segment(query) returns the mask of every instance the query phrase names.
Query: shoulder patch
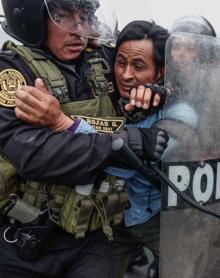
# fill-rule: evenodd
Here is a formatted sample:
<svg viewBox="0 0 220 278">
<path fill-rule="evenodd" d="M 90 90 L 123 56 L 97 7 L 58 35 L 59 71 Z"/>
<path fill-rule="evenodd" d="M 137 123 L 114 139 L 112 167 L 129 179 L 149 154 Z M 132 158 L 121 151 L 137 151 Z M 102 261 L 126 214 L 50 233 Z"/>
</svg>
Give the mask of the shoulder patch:
<svg viewBox="0 0 220 278">
<path fill-rule="evenodd" d="M 14 69 L 7 69 L 0 72 L 0 105 L 7 107 L 15 107 L 14 94 L 15 96 L 15 90 L 20 86 L 26 85 L 26 83 L 25 79 L 22 74 L 18 71 Z"/>
</svg>

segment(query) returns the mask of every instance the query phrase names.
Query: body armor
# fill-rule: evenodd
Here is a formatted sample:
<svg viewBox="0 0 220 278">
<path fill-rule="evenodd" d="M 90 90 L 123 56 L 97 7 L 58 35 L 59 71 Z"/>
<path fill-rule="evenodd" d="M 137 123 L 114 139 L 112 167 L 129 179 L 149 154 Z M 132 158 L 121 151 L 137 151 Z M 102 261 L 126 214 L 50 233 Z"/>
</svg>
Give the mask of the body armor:
<svg viewBox="0 0 220 278">
<path fill-rule="evenodd" d="M 110 224 L 116 224 L 120 223 L 123 217 L 123 211 L 128 201 L 127 194 L 123 181 L 119 180 L 115 177 L 108 176 L 101 184 L 99 188 L 95 188 L 93 184 L 89 186 L 92 188 L 88 194 L 82 194 L 82 192 L 77 192 L 73 187 L 61 185 L 52 185 L 29 181 L 22 181 L 18 180 L 15 169 L 2 155 L 1 160 L 1 164 L 7 168 L 6 175 L 0 179 L 0 209 L 2 206 L 2 213 L 7 212 L 5 209 L 7 203 L 10 198 L 8 194 L 20 192 L 23 200 L 31 206 L 41 209 L 46 206 L 48 208 L 50 219 L 68 232 L 73 234 L 77 238 L 84 237 L 86 232 L 95 230 L 102 227 L 105 234 L 110 238 L 112 237 Z M 94 92 L 95 98 L 87 100 L 74 102 L 70 100 L 66 80 L 56 65 L 50 60 L 39 50 L 34 51 L 24 46 L 17 46 L 10 42 L 3 46 L 8 50 L 15 52 L 29 67 L 36 78 L 41 77 L 49 91 L 60 101 L 62 111 L 69 116 L 73 118 L 82 117 L 95 127 L 99 132 L 111 132 L 118 131 L 124 126 L 124 118 L 120 118 L 116 116 L 116 112 L 108 95 L 108 84 L 104 74 L 103 60 L 98 58 L 96 54 L 89 59 L 91 70 L 87 77 L 87 81 L 91 88 Z M 16 209 L 14 209 L 14 218 L 16 218 Z M 105 190 L 100 189 L 105 185 Z"/>
</svg>

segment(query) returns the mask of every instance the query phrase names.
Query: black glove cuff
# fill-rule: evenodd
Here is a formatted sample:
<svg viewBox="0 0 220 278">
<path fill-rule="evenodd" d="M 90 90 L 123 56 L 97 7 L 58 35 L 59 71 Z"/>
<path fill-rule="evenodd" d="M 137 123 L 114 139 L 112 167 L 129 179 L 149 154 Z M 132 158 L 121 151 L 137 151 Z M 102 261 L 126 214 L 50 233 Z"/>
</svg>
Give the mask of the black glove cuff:
<svg viewBox="0 0 220 278">
<path fill-rule="evenodd" d="M 107 162 L 106 163 L 105 167 L 110 166 L 114 166 L 116 167 L 130 169 L 130 166 L 127 160 L 122 156 L 120 152 L 116 151 L 112 148 L 112 150 L 109 156 L 109 158 Z M 119 138 L 123 139 L 123 140 L 127 145 L 128 143 L 128 134 L 126 130 L 124 130 L 118 133 L 115 133 L 111 134 L 111 140 L 113 141 L 118 139 Z"/>
<path fill-rule="evenodd" d="M 160 96 L 160 102 L 158 108 L 160 109 L 165 103 L 167 98 L 168 92 L 168 90 L 163 86 L 162 86 L 155 84 L 148 83 L 144 84 L 145 88 L 149 88 L 152 92 L 151 102 L 150 103 L 150 107 L 152 107 L 152 105 L 154 98 L 154 97 L 157 92 Z"/>
<path fill-rule="evenodd" d="M 123 139 L 126 144 L 128 143 L 128 134 L 126 130 L 124 130 L 118 133 L 115 133 L 111 134 L 112 141 L 113 140 L 114 140 L 118 138 L 119 138 Z"/>
<path fill-rule="evenodd" d="M 127 128 L 128 138 L 128 144 L 131 149 L 140 157 L 144 156 L 143 155 L 143 142 L 141 134 L 138 128 L 134 127 L 129 127 Z"/>
</svg>

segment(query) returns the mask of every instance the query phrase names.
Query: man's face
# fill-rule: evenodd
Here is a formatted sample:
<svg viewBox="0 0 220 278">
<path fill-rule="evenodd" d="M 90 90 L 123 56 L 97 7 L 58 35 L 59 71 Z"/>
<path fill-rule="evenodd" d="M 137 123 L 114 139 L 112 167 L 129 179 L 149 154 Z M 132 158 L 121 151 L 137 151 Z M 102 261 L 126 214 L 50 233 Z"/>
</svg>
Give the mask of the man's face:
<svg viewBox="0 0 220 278">
<path fill-rule="evenodd" d="M 147 39 L 137 40 L 126 41 L 121 44 L 117 52 L 116 56 L 116 60 L 114 68 L 115 75 L 116 81 L 121 97 L 125 98 L 129 98 L 131 88 L 148 83 L 154 83 L 158 77 L 156 73 L 156 67 L 153 58 L 153 45 L 152 41 Z"/>
<path fill-rule="evenodd" d="M 73 60 L 79 57 L 80 53 L 86 48 L 88 40 L 88 38 L 77 35 L 61 28 L 55 24 L 52 20 L 48 19 L 47 26 L 48 33 L 47 38 L 46 45 L 55 56 L 62 61 L 68 61 Z M 80 28 L 83 28 L 79 23 L 78 28 L 78 33 L 80 33 Z"/>
<path fill-rule="evenodd" d="M 198 50 L 195 44 L 195 41 L 192 40 L 188 38 L 184 38 L 180 39 L 179 38 L 175 38 L 172 43 L 171 54 L 172 59 L 176 65 L 177 66 L 178 66 L 180 70 L 183 67 L 189 67 L 190 70 L 190 66 L 192 62 L 193 63 L 198 56 Z"/>
</svg>

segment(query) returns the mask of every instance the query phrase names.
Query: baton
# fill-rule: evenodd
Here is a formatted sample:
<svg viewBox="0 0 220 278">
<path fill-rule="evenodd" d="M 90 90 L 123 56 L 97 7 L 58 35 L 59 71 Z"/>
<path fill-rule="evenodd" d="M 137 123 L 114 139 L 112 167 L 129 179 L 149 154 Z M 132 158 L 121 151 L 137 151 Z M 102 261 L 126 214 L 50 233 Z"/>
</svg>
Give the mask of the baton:
<svg viewBox="0 0 220 278">
<path fill-rule="evenodd" d="M 160 181 L 157 177 L 150 174 L 148 173 L 153 171 L 147 166 L 141 160 L 129 147 L 124 141 L 122 138 L 118 138 L 112 141 L 112 150 L 117 152 L 120 153 L 121 156 L 126 159 L 131 167 L 132 168 L 142 175 L 145 178 L 149 181 L 160 191 Z"/>
</svg>

